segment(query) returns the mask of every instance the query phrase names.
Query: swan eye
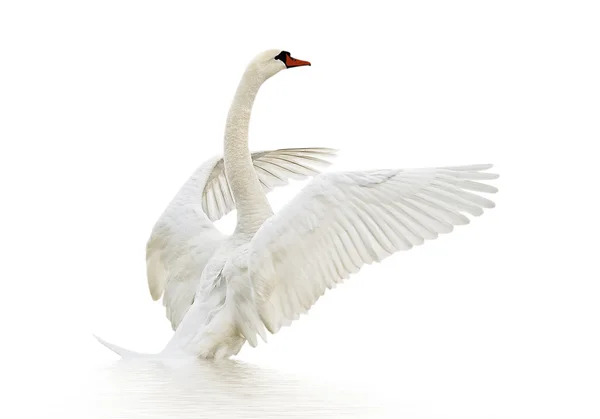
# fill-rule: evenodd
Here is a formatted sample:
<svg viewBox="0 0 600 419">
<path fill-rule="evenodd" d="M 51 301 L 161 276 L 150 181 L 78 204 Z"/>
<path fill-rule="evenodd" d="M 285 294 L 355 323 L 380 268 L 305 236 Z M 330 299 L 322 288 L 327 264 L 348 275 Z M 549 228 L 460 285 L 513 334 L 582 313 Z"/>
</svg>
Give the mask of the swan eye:
<svg viewBox="0 0 600 419">
<path fill-rule="evenodd" d="M 278 55 L 274 57 L 274 59 L 279 60 L 285 63 L 286 61 L 286 56 L 289 56 L 290 54 L 289 52 L 285 51 L 281 51 Z"/>
</svg>

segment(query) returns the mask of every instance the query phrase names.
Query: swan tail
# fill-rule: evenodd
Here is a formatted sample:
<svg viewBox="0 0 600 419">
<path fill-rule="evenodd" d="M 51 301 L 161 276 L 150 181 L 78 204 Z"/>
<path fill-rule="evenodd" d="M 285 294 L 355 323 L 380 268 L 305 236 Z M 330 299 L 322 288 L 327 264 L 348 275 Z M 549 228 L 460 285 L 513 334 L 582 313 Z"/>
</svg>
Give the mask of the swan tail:
<svg viewBox="0 0 600 419">
<path fill-rule="evenodd" d="M 108 342 L 96 335 L 94 336 L 100 343 L 120 356 L 124 359 L 139 358 L 144 358 L 152 355 L 149 354 L 144 354 L 129 350 Z"/>
</svg>

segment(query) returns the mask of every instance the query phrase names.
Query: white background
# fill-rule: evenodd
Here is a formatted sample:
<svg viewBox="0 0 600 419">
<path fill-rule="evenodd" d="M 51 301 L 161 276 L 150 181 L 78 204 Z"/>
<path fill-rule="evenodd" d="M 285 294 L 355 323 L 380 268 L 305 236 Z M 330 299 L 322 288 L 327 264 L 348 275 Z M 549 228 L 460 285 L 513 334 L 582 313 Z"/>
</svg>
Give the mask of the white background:
<svg viewBox="0 0 600 419">
<path fill-rule="evenodd" d="M 596 418 L 600 416 L 600 277 L 598 267 L 598 154 L 600 98 L 600 16 L 595 2 L 558 1 L 322 2 L 157 2 L 153 1 L 55 2 L 4 1 L 0 6 L 0 139 L 2 310 L 2 378 L 11 388 L 3 391 L 13 408 L 45 410 L 46 401 L 69 397 L 78 382 L 65 383 L 74 373 L 113 363 L 116 357 L 93 340 L 92 332 L 131 349 L 149 352 L 160 350 L 172 334 L 160 303 L 151 302 L 145 279 L 145 244 L 153 224 L 179 187 L 203 160 L 221 151 L 225 115 L 246 62 L 263 49 L 282 48 L 314 65 L 280 73 L 262 87 L 253 112 L 250 141 L 252 150 L 300 146 L 329 146 L 343 150 L 333 170 L 495 163 L 498 207 L 451 234 L 367 268 L 321 299 L 309 314 L 255 349 L 244 347 L 238 359 L 272 370 L 356 386 L 365 394 L 390 395 L 399 417 Z M 279 208 L 303 185 L 297 184 L 269 195 L 274 208 Z M 218 224 L 231 231 L 231 215 Z"/>
</svg>

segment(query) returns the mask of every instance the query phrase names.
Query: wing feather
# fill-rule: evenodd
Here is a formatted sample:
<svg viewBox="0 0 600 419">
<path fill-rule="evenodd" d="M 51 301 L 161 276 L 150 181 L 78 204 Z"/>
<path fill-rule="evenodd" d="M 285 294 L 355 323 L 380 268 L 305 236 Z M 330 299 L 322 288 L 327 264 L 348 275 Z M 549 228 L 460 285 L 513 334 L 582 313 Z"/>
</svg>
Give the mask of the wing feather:
<svg viewBox="0 0 600 419">
<path fill-rule="evenodd" d="M 298 180 L 304 180 L 310 177 L 320 174 L 322 170 L 331 165 L 331 159 L 337 154 L 337 150 L 328 148 L 290 148 L 274 150 L 253 152 L 251 156 L 256 173 L 265 193 L 271 192 L 274 188 L 287 185 L 291 179 Z M 203 197 L 203 209 L 211 221 L 215 221 L 223 217 L 235 208 L 234 200 L 226 178 L 222 159 L 215 164 L 202 193 Z"/>
<path fill-rule="evenodd" d="M 208 261 L 225 237 L 212 223 L 236 208 L 235 204 L 225 172 L 222 156 L 215 156 L 200 166 L 183 186 L 156 223 L 147 244 L 146 252 L 148 285 L 152 297 L 155 301 L 162 297 L 167 316 L 174 330 L 193 302 L 199 279 Z M 255 152 L 251 154 L 257 176 L 266 194 L 276 187 L 288 184 L 290 179 L 302 180 L 319 173 L 319 170 L 331 164 L 329 160 L 336 154 L 336 150 L 325 148 L 297 148 Z"/>
<path fill-rule="evenodd" d="M 307 311 L 327 289 L 331 289 L 367 264 L 378 262 L 399 251 L 406 250 L 454 230 L 454 226 L 468 224 L 470 220 L 464 214 L 481 215 L 485 209 L 494 207 L 494 203 L 479 193 L 496 193 L 498 189 L 481 181 L 498 178 L 496 174 L 486 172 L 492 164 L 420 169 L 330 173 L 317 176 L 284 208 L 264 223 L 250 243 L 249 254 L 249 275 L 257 294 L 258 311 L 262 322 L 272 334 Z M 247 334 L 263 326 L 246 324 L 243 328 Z M 238 318 L 238 322 L 248 322 L 242 318 Z"/>
</svg>

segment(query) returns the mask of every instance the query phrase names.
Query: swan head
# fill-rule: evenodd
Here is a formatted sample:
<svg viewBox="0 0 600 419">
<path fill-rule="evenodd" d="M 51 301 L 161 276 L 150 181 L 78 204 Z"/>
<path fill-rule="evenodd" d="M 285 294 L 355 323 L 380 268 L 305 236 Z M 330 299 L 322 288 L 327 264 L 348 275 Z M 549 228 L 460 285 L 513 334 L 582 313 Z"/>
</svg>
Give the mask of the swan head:
<svg viewBox="0 0 600 419">
<path fill-rule="evenodd" d="M 310 62 L 297 59 L 291 56 L 291 54 L 287 51 L 273 49 L 262 52 L 253 59 L 249 65 L 249 70 L 251 70 L 260 76 L 264 81 L 276 74 L 282 70 L 289 68 L 304 66 L 311 66 Z"/>
</svg>

